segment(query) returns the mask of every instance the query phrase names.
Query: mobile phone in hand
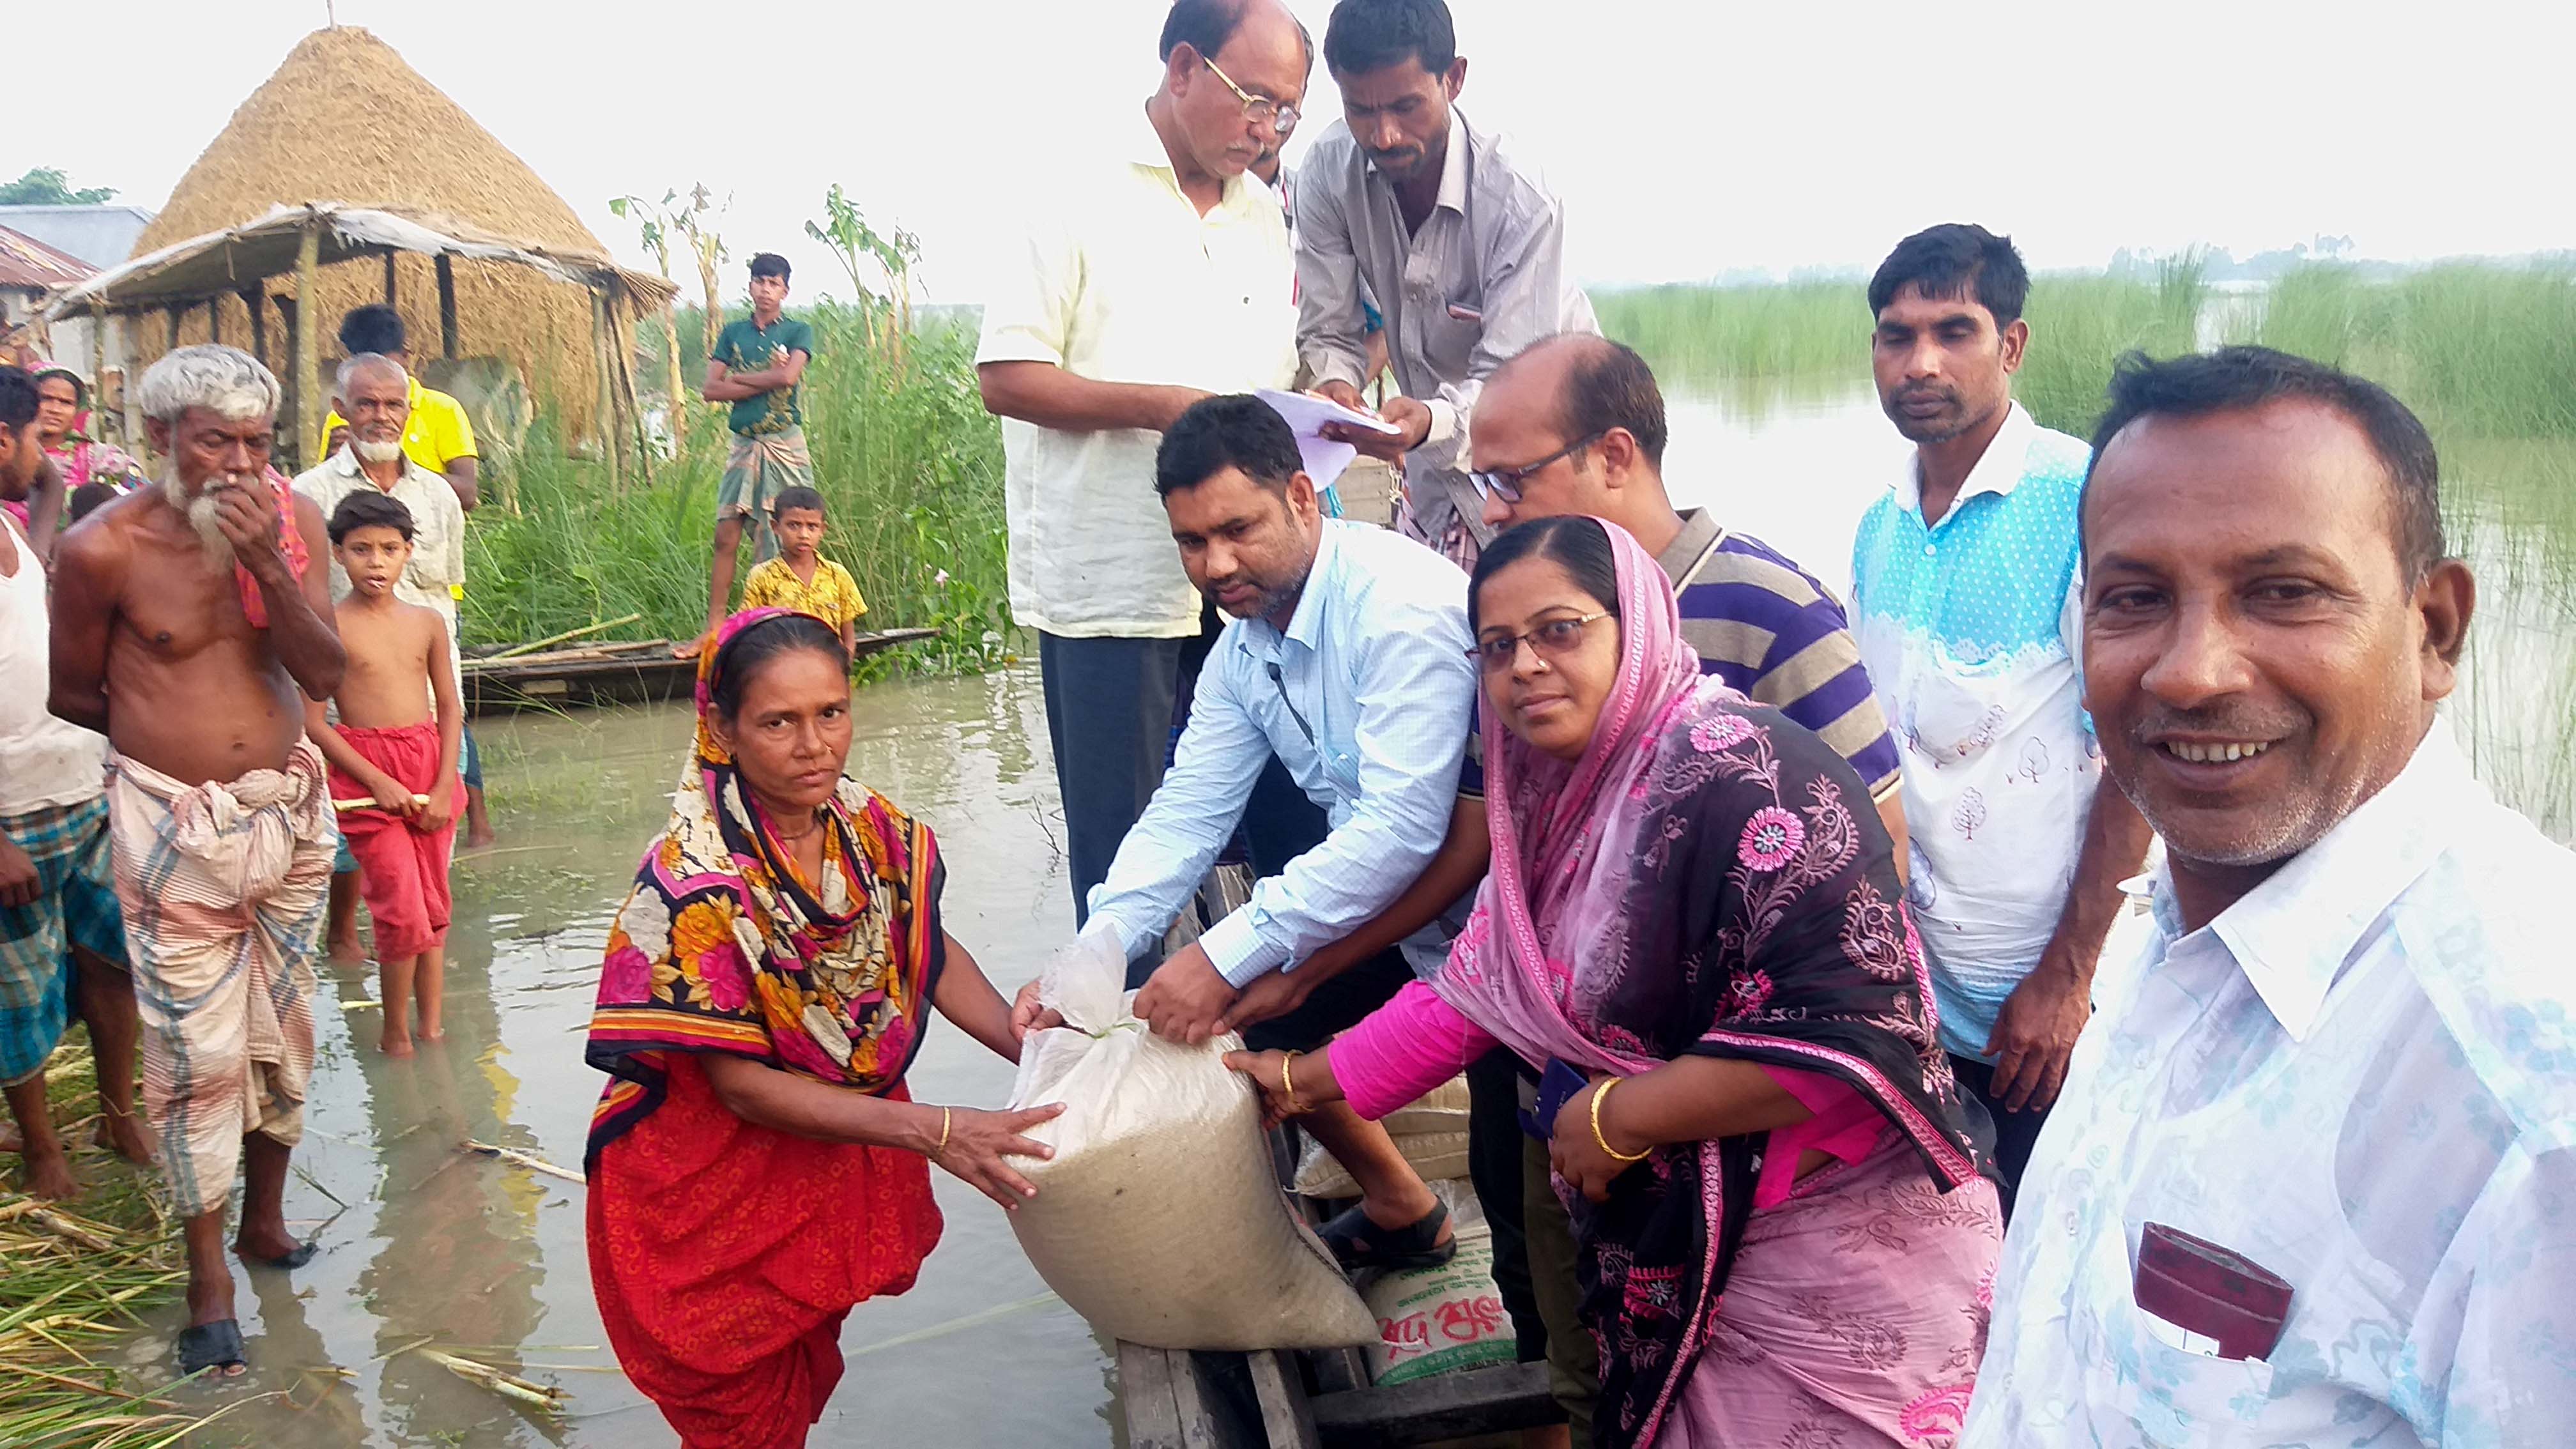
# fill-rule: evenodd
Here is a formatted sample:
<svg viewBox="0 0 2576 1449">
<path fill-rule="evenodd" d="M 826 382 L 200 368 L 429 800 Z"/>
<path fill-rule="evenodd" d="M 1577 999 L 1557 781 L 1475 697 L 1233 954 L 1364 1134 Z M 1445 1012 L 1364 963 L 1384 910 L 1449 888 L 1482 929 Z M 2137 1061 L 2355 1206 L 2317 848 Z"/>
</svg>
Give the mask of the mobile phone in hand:
<svg viewBox="0 0 2576 1449">
<path fill-rule="evenodd" d="M 1555 1121 L 1565 1105 L 1588 1085 L 1589 1080 L 1583 1072 L 1559 1059 L 1551 1059 L 1542 1075 L 1535 1105 L 1520 1112 L 1521 1127 L 1526 1134 L 1542 1142 L 1552 1139 Z"/>
</svg>

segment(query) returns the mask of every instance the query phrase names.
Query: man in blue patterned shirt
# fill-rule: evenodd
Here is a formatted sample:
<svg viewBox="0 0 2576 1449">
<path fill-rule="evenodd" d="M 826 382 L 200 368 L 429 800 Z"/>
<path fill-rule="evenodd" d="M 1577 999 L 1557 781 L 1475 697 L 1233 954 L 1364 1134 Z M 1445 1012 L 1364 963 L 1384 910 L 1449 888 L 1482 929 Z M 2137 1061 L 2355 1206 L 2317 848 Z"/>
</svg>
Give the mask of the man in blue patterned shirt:
<svg viewBox="0 0 2576 1449">
<path fill-rule="evenodd" d="M 2319 364 L 2253 347 L 2156 363 L 2134 358 L 2115 375 L 2084 503 L 2086 690 L 2111 775 L 2165 840 L 2152 941 L 2079 1045 L 2066 1090 L 2031 1161 L 1994 1295 L 1992 1333 L 1962 1444 L 1973 1446 L 2518 1446 L 2568 1443 L 2576 1412 L 2576 994 L 2567 973 L 2566 903 L 2576 896 L 2576 857 L 2487 795 L 2437 708 L 2453 688 L 2476 593 L 2467 566 L 2444 555 L 2435 450 L 2418 420 L 2384 389 Z"/>
<path fill-rule="evenodd" d="M 2077 506 L 2088 453 L 2083 441 L 2040 427 L 2010 394 L 2030 334 L 2021 314 L 2028 278 L 2011 242 L 1978 226 L 1945 224 L 1904 239 L 1869 284 L 1874 375 L 1885 412 L 1917 449 L 1907 472 L 1863 516 L 1854 547 L 1853 621 L 1869 676 L 1905 751 L 1904 806 L 1910 828 L 1909 899 L 1926 954 L 1944 1045 L 1961 1080 L 1993 1114 L 2005 1210 L 2089 1009 L 2092 972 L 2123 899 L 2117 885 L 2140 868 L 2149 838 L 2132 807 L 2101 775 L 2098 749 L 2080 701 Z"/>
</svg>

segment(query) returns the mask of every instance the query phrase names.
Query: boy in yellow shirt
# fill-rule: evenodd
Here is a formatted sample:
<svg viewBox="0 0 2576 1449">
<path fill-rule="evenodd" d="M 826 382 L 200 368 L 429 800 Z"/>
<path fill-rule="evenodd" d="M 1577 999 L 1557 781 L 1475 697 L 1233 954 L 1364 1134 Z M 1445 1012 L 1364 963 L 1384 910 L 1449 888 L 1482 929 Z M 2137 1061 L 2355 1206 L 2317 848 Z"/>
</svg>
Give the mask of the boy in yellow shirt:
<svg viewBox="0 0 2576 1449">
<path fill-rule="evenodd" d="M 868 609 L 852 576 L 841 565 L 820 556 L 818 549 L 826 528 L 823 499 L 817 490 L 799 485 L 782 489 L 772 504 L 771 525 L 780 550 L 779 555 L 756 566 L 745 583 L 741 608 L 781 607 L 811 613 L 838 629 L 846 652 L 854 646 L 856 620 Z"/>
</svg>

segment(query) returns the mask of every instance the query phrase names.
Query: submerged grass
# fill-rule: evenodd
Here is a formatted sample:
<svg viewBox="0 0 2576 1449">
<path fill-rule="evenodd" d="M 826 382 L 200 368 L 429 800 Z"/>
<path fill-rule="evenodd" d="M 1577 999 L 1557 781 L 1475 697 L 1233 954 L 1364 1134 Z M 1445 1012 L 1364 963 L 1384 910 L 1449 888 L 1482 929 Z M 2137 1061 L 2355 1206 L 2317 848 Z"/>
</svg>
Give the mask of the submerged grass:
<svg viewBox="0 0 2576 1449">
<path fill-rule="evenodd" d="M 951 326 L 934 326 L 912 336 L 899 357 L 870 342 L 867 320 L 855 310 L 827 303 L 802 314 L 817 332 L 817 351 L 805 378 L 802 407 L 829 525 L 822 552 L 851 570 L 871 606 L 861 628 L 930 627 L 939 637 L 895 652 L 882 667 L 929 672 L 974 671 L 1003 662 L 1010 648 L 999 426 L 981 410 L 972 364 L 973 336 Z M 552 422 L 543 416 L 511 463 L 518 515 L 490 506 L 478 511 L 470 535 L 465 630 L 471 644 L 535 639 L 632 612 L 643 616 L 638 633 L 687 638 L 703 625 L 717 492 L 729 444 L 722 411 L 692 401 L 686 440 L 674 457 L 655 460 L 651 478 L 612 488 L 602 465 L 566 456 Z"/>
</svg>

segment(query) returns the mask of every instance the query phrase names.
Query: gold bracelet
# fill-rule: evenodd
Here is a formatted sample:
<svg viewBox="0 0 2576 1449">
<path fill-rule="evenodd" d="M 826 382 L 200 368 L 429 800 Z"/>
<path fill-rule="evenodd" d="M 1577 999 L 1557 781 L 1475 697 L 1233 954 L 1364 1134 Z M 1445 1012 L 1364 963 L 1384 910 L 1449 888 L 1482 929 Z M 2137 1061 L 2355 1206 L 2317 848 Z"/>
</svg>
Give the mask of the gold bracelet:
<svg viewBox="0 0 2576 1449">
<path fill-rule="evenodd" d="M 1299 1115 L 1298 1104 L 1291 1077 L 1291 1068 L 1294 1057 L 1302 1053 L 1291 1049 L 1283 1055 L 1282 1066 L 1282 1079 L 1283 1093 L 1290 1115 Z"/>
<path fill-rule="evenodd" d="M 1590 1124 L 1597 1143 L 1604 1153 L 1616 1161 L 1630 1163 L 1641 1161 L 1651 1155 L 1652 1147 L 1634 1154 L 1622 1154 L 1609 1145 L 1603 1132 L 1601 1121 L 1602 1104 L 1611 1091 L 1625 1079 L 1614 1077 L 1607 1078 L 1594 1090 L 1590 1107 Z"/>
<path fill-rule="evenodd" d="M 941 1135 L 932 1155 L 935 1157 L 945 1151 L 950 1139 L 950 1134 L 953 1123 L 953 1107 L 943 1106 L 943 1122 Z"/>
</svg>

